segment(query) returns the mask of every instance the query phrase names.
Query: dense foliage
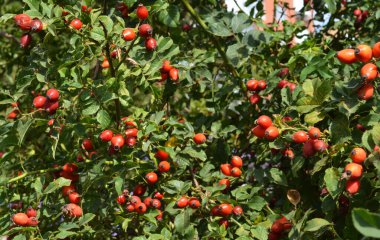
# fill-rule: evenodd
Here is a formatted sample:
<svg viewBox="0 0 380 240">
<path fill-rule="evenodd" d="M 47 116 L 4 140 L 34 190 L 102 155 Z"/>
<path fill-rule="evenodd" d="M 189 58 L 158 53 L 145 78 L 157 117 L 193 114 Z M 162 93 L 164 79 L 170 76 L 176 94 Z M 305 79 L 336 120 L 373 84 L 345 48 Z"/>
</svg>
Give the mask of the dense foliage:
<svg viewBox="0 0 380 240">
<path fill-rule="evenodd" d="M 378 88 L 377 59 L 380 55 L 379 36 L 380 2 L 369 0 L 306 0 L 294 23 L 278 21 L 269 26 L 262 24 L 263 8 L 262 1 L 250 0 L 245 4 L 254 6 L 249 14 L 228 12 L 222 0 L 160 0 L 154 1 L 114 0 L 0 0 L 0 74 L 1 78 L 0 101 L 0 234 L 15 239 L 320 239 L 357 239 L 380 236 L 379 154 L 380 136 L 380 100 Z M 312 9 L 316 32 L 304 34 L 309 24 L 301 19 Z M 302 43 L 293 42 L 294 37 L 305 37 Z M 280 24 L 285 28 L 277 32 Z"/>
</svg>

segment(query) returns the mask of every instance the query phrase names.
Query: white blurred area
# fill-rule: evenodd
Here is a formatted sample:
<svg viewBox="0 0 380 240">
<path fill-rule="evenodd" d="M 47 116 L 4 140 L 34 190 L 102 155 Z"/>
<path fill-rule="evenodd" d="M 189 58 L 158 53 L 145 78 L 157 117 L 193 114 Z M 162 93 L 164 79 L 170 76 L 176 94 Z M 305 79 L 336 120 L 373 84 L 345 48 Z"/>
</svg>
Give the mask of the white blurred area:
<svg viewBox="0 0 380 240">
<path fill-rule="evenodd" d="M 249 7 L 245 7 L 244 4 L 246 1 L 244 0 L 225 0 L 225 2 L 229 11 L 238 12 L 239 12 L 240 9 L 238 8 L 240 7 L 246 14 L 249 14 L 251 9 L 254 5 L 252 3 Z M 304 6 L 304 0 L 294 0 L 295 10 L 298 11 Z M 295 42 L 301 42 L 307 38 L 308 30 L 304 30 L 301 34 L 302 35 L 306 35 L 301 38 L 294 38 Z M 305 13 L 305 19 L 303 19 L 307 21 L 310 20 L 312 18 L 312 14 L 311 11 L 309 11 Z M 235 3 L 235 1 L 240 6 L 238 7 Z"/>
</svg>

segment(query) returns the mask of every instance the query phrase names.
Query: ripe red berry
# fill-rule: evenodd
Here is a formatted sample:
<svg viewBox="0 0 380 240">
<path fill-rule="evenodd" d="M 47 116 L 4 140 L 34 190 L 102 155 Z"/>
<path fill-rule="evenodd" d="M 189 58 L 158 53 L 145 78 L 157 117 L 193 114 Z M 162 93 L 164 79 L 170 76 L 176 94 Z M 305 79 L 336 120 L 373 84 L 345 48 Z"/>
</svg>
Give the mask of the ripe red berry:
<svg viewBox="0 0 380 240">
<path fill-rule="evenodd" d="M 364 162 L 367 156 L 367 155 L 364 149 L 362 148 L 354 148 L 351 152 L 350 156 L 354 163 L 356 163 L 360 164 Z"/>
<path fill-rule="evenodd" d="M 145 204 L 143 203 L 138 203 L 140 204 L 136 204 L 135 207 L 135 211 L 140 214 L 142 214 L 146 212 L 147 208 Z"/>
<path fill-rule="evenodd" d="M 182 30 L 185 31 L 190 31 L 191 29 L 191 25 L 190 25 L 186 23 L 182 25 Z"/>
<path fill-rule="evenodd" d="M 68 186 L 63 186 L 62 189 L 62 194 L 63 196 L 67 196 L 70 194 L 68 193 L 74 192 L 76 191 L 76 187 L 72 185 Z"/>
<path fill-rule="evenodd" d="M 137 137 L 138 131 L 138 129 L 136 128 L 128 128 L 130 129 L 126 129 L 125 132 L 125 136 L 128 137 Z"/>
<path fill-rule="evenodd" d="M 233 214 L 239 216 L 243 214 L 243 210 L 242 207 L 238 206 L 235 206 L 233 209 Z"/>
<path fill-rule="evenodd" d="M 110 66 L 109 60 L 106 58 L 105 57 L 101 65 L 102 68 L 105 69 L 109 68 Z"/>
<path fill-rule="evenodd" d="M 39 109 L 40 108 L 44 107 L 46 103 L 47 100 L 46 97 L 40 96 L 38 96 L 34 98 L 33 103 L 34 107 Z"/>
<path fill-rule="evenodd" d="M 123 39 L 126 41 L 133 41 L 135 39 L 136 35 L 136 34 L 133 28 L 127 28 L 123 30 L 122 35 Z"/>
<path fill-rule="evenodd" d="M 153 196 L 154 198 L 159 199 L 163 199 L 164 194 L 163 196 L 163 194 L 159 192 L 155 192 Z"/>
<path fill-rule="evenodd" d="M 355 55 L 357 60 L 361 62 L 369 62 L 372 58 L 372 48 L 370 46 L 362 44 L 363 45 L 358 45 L 356 49 L 355 50 Z"/>
<path fill-rule="evenodd" d="M 243 172 L 239 169 L 241 168 L 233 167 L 231 171 L 231 176 L 236 177 L 240 177 L 242 173 Z"/>
<path fill-rule="evenodd" d="M 68 216 L 71 217 L 81 217 L 83 213 L 82 208 L 76 204 L 72 203 L 71 203 L 64 205 L 64 207 L 62 209 L 63 213 Z"/>
<path fill-rule="evenodd" d="M 182 208 L 186 207 L 188 205 L 188 201 L 187 197 L 184 196 L 180 198 L 176 203 L 177 207 Z"/>
<path fill-rule="evenodd" d="M 141 20 L 145 20 L 149 15 L 148 9 L 142 4 L 138 4 L 140 5 L 137 8 L 136 13 L 137 17 Z"/>
<path fill-rule="evenodd" d="M 310 140 L 305 143 L 304 144 L 302 150 L 303 152 L 303 156 L 307 158 L 312 156 L 315 155 L 316 152 L 314 148 L 314 140 Z"/>
<path fill-rule="evenodd" d="M 268 127 L 265 131 L 265 138 L 270 141 L 272 141 L 278 137 L 279 136 L 279 132 L 278 128 L 274 126 L 272 126 Z"/>
<path fill-rule="evenodd" d="M 247 89 L 250 91 L 256 91 L 258 88 L 258 83 L 260 82 L 254 79 L 250 79 L 252 80 L 248 80 L 246 84 Z"/>
<path fill-rule="evenodd" d="M 230 186 L 230 180 L 228 179 L 221 179 L 218 184 L 221 185 L 225 185 L 225 189 L 228 189 Z"/>
<path fill-rule="evenodd" d="M 127 203 L 126 208 L 127 211 L 130 212 L 134 212 L 135 210 L 135 205 L 131 204 L 132 203 Z"/>
<path fill-rule="evenodd" d="M 78 30 L 81 29 L 83 24 L 80 19 L 73 19 L 70 24 L 71 28 L 72 26 L 73 28 Z"/>
<path fill-rule="evenodd" d="M 350 176 L 350 179 L 356 179 L 361 177 L 363 170 L 363 169 L 362 165 L 355 163 L 350 163 L 346 165 L 344 171 L 349 178 Z"/>
<path fill-rule="evenodd" d="M 374 93 L 374 88 L 372 84 L 366 84 L 364 85 L 360 88 L 359 89 L 357 95 L 358 93 L 358 98 L 362 100 L 367 100 L 371 99 Z"/>
<path fill-rule="evenodd" d="M 261 138 L 265 137 L 265 130 L 267 130 L 259 125 L 258 125 L 256 126 L 250 131 L 252 131 L 252 135 L 253 133 L 256 137 Z"/>
<path fill-rule="evenodd" d="M 272 232 L 271 231 L 268 235 L 268 240 L 279 240 L 281 238 L 281 234 L 276 233 Z"/>
<path fill-rule="evenodd" d="M 157 43 L 155 39 L 153 38 L 149 38 L 145 40 L 145 46 L 148 51 L 154 51 L 156 49 L 157 45 Z"/>
<path fill-rule="evenodd" d="M 27 224 L 27 226 L 34 227 L 32 226 L 37 226 L 38 224 L 39 223 L 37 218 L 35 217 L 29 217 Z"/>
<path fill-rule="evenodd" d="M 136 137 L 127 137 L 125 143 L 126 141 L 126 145 L 129 147 L 133 147 L 136 143 Z"/>
<path fill-rule="evenodd" d="M 191 197 L 188 203 L 188 204 L 191 208 L 196 209 L 200 207 L 201 205 L 200 201 L 196 198 L 195 197 Z"/>
<path fill-rule="evenodd" d="M 60 95 L 59 96 L 59 91 L 53 88 L 52 88 L 48 90 L 46 94 L 47 98 L 51 101 L 56 101 L 58 100 Z"/>
<path fill-rule="evenodd" d="M 313 147 L 315 151 L 320 152 L 324 152 L 328 147 L 328 145 L 322 140 L 315 140 L 313 143 Z"/>
<path fill-rule="evenodd" d="M 99 139 L 100 138 L 102 142 L 107 142 L 111 141 L 111 140 L 113 136 L 113 132 L 110 130 L 105 130 L 99 135 Z"/>
<path fill-rule="evenodd" d="M 125 195 L 119 195 L 117 198 L 117 203 L 121 205 L 122 205 L 126 202 L 126 198 Z"/>
<path fill-rule="evenodd" d="M 155 155 L 155 157 L 161 161 L 167 161 L 169 158 L 169 153 L 168 153 L 164 151 L 159 149 L 159 151 L 158 149 Z"/>
<path fill-rule="evenodd" d="M 73 173 L 77 171 L 78 170 L 78 166 L 74 163 L 67 163 L 63 166 L 62 170 L 69 173 Z"/>
<path fill-rule="evenodd" d="M 170 163 L 166 161 L 161 161 L 158 166 L 158 170 L 161 172 L 168 172 L 170 169 Z"/>
<path fill-rule="evenodd" d="M 144 194 L 146 190 L 146 186 L 145 186 L 141 184 L 137 184 L 134 189 L 133 192 L 133 194 L 139 196 Z"/>
<path fill-rule="evenodd" d="M 289 149 L 285 149 L 283 152 L 283 156 L 284 156 L 289 159 L 293 159 L 295 155 L 294 154 L 293 150 Z"/>
<path fill-rule="evenodd" d="M 234 167 L 241 168 L 243 165 L 243 160 L 238 156 L 232 156 L 231 161 L 231 165 Z"/>
<path fill-rule="evenodd" d="M 73 203 L 78 204 L 80 202 L 81 198 L 79 194 L 80 193 L 74 192 L 70 192 L 72 193 L 69 193 L 68 197 L 70 202 Z"/>
<path fill-rule="evenodd" d="M 155 220 L 162 221 L 163 217 L 163 212 L 160 210 L 158 210 L 159 214 L 155 217 L 157 219 Z"/>
<path fill-rule="evenodd" d="M 158 209 L 160 209 L 162 204 L 161 205 L 161 201 L 157 199 L 152 199 L 150 204 L 153 208 Z"/>
<path fill-rule="evenodd" d="M 257 124 L 263 128 L 266 129 L 271 126 L 272 126 L 272 120 L 270 119 L 271 118 L 265 115 L 263 115 L 261 116 L 257 119 Z"/>
<path fill-rule="evenodd" d="M 361 9 L 355 9 L 353 13 L 355 16 L 359 16 L 363 14 L 362 13 Z"/>
<path fill-rule="evenodd" d="M 37 215 L 37 211 L 31 207 L 30 207 L 26 210 L 26 214 L 29 218 L 32 217 L 36 217 Z"/>
<path fill-rule="evenodd" d="M 57 101 L 53 101 L 47 100 L 46 104 L 45 105 L 45 109 L 48 113 L 49 111 L 49 114 L 54 114 L 55 112 L 59 107 L 59 102 Z"/>
<path fill-rule="evenodd" d="M 277 85 L 277 88 L 281 89 L 287 87 L 289 83 L 287 80 L 283 79 L 284 80 L 280 80 Z"/>
<path fill-rule="evenodd" d="M 372 63 L 366 63 L 361 69 L 360 73 L 362 78 L 366 81 L 371 81 L 375 79 L 378 75 L 378 70 L 376 65 Z"/>
<path fill-rule="evenodd" d="M 351 64 L 357 61 L 356 57 L 355 56 L 355 50 L 353 49 L 343 49 L 337 53 L 337 57 L 340 62 L 347 64 Z"/>
<path fill-rule="evenodd" d="M 145 201 L 143 201 L 147 208 L 151 206 L 151 204 L 152 198 L 150 197 L 148 197 L 143 200 Z"/>
<path fill-rule="evenodd" d="M 319 129 L 320 128 L 312 127 L 308 132 L 310 138 L 313 139 L 318 139 L 320 137 L 321 133 Z"/>
<path fill-rule="evenodd" d="M 31 25 L 31 30 L 35 32 L 39 32 L 42 31 L 43 27 L 43 24 L 41 20 L 37 19 L 33 19 L 31 22 L 30 27 Z"/>
<path fill-rule="evenodd" d="M 31 28 L 31 23 L 32 21 L 29 15 L 25 14 L 19 14 L 14 17 L 16 23 L 19 27 L 20 29 L 25 30 L 30 30 Z"/>
<path fill-rule="evenodd" d="M 30 44 L 32 40 L 32 35 L 28 33 L 26 33 L 22 35 L 20 39 L 20 46 L 23 48 L 27 48 Z"/>
<path fill-rule="evenodd" d="M 93 148 L 92 141 L 89 139 L 84 139 L 82 142 L 82 148 L 83 148 L 88 151 L 92 150 Z"/>
<path fill-rule="evenodd" d="M 233 206 L 231 204 L 227 204 L 223 203 L 225 204 L 220 204 L 219 207 L 219 214 L 223 216 L 228 216 L 232 214 L 233 210 Z"/>
<path fill-rule="evenodd" d="M 360 180 L 347 180 L 346 183 L 346 191 L 350 194 L 352 195 L 357 193 L 359 191 L 360 187 Z"/>
<path fill-rule="evenodd" d="M 374 45 L 372 49 L 373 55 L 375 58 L 380 58 L 380 42 L 378 42 L 375 44 Z"/>
<path fill-rule="evenodd" d="M 180 71 L 176 68 L 172 68 L 169 72 L 169 76 L 172 81 L 177 81 L 179 77 L 178 78 L 179 72 Z"/>
<path fill-rule="evenodd" d="M 12 220 L 16 225 L 21 226 L 26 226 L 28 222 L 29 217 L 24 213 L 16 213 L 16 214 L 12 216 Z"/>
<path fill-rule="evenodd" d="M 120 150 L 124 145 L 125 143 L 125 141 L 122 135 L 120 134 L 116 134 L 118 135 L 113 136 L 111 140 L 111 144 L 116 151 Z"/>
<path fill-rule="evenodd" d="M 167 73 L 173 68 L 170 64 L 170 61 L 168 60 L 164 60 L 162 65 L 161 70 L 162 71 L 166 73 Z"/>
<path fill-rule="evenodd" d="M 253 105 L 258 103 L 261 99 L 260 95 L 255 93 L 256 94 L 251 95 L 249 99 L 251 104 L 253 104 Z"/>
<path fill-rule="evenodd" d="M 135 196 L 131 196 L 129 200 L 129 202 L 135 206 L 140 203 L 142 202 L 140 198 L 141 197 Z"/>
<path fill-rule="evenodd" d="M 257 85 L 258 90 L 262 90 L 266 89 L 266 87 L 267 85 L 265 80 L 259 80 L 258 83 L 258 87 Z"/>
<path fill-rule="evenodd" d="M 147 38 L 152 36 L 153 32 L 153 28 L 148 24 L 142 24 L 139 28 L 139 35 L 142 37 Z"/>
<path fill-rule="evenodd" d="M 227 229 L 229 225 L 229 223 L 227 219 L 223 218 L 219 220 L 219 225 L 223 226 L 226 230 Z"/>
<path fill-rule="evenodd" d="M 152 172 L 148 173 L 147 173 L 145 177 L 146 181 L 150 184 L 153 184 L 157 182 L 158 181 L 158 177 L 156 173 Z"/>
<path fill-rule="evenodd" d="M 272 224 L 271 228 L 271 232 L 277 233 L 281 233 L 284 229 L 283 230 L 283 226 L 280 222 L 276 221 Z"/>
<path fill-rule="evenodd" d="M 193 138 L 194 142 L 197 144 L 202 144 L 206 142 L 206 137 L 205 135 L 201 133 L 197 133 Z"/>
<path fill-rule="evenodd" d="M 296 143 L 303 143 L 307 141 L 308 139 L 308 134 L 306 132 L 302 131 L 297 131 L 299 132 L 294 133 L 292 137 L 292 140 Z"/>
<path fill-rule="evenodd" d="M 221 172 L 225 175 L 227 176 L 231 176 L 231 172 L 232 168 L 233 168 L 231 164 L 222 164 L 220 167 Z"/>
</svg>

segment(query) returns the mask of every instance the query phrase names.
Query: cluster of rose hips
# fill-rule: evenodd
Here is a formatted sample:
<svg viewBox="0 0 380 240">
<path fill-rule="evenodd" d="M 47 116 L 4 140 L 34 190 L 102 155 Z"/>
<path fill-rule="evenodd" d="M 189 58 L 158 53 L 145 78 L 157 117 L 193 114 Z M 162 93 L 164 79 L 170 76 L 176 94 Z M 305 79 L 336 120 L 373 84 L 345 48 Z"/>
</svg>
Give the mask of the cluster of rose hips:
<svg viewBox="0 0 380 240">
<path fill-rule="evenodd" d="M 42 109 L 43 108 L 50 114 L 54 114 L 57 109 L 58 109 L 59 105 L 59 95 L 60 97 L 59 91 L 53 88 L 50 88 L 46 93 L 46 97 L 41 95 L 37 96 L 33 99 L 33 106 L 38 109 Z"/>
<path fill-rule="evenodd" d="M 128 6 L 123 2 L 119 2 L 117 3 L 115 8 L 119 11 L 120 11 L 121 15 L 125 18 L 127 18 L 129 13 Z"/>
<path fill-rule="evenodd" d="M 363 81 L 362 86 L 358 90 L 357 94 L 358 94 L 359 99 L 363 100 L 367 100 L 371 99 L 374 93 L 374 87 L 372 82 L 379 76 L 377 66 L 372 63 L 368 63 L 374 58 L 380 58 L 380 42 L 378 42 L 371 48 L 370 46 L 363 44 L 359 45 L 354 49 L 346 49 L 342 50 L 337 53 L 337 58 L 343 63 L 347 64 L 351 64 L 357 62 L 367 63 L 361 68 L 360 75 Z"/>
<path fill-rule="evenodd" d="M 261 99 L 260 94 L 259 96 L 258 92 L 263 90 L 266 89 L 267 85 L 266 81 L 264 80 L 258 80 L 252 79 L 247 81 L 246 86 L 249 91 L 254 93 L 250 96 L 250 103 L 253 104 L 257 104 Z"/>
<path fill-rule="evenodd" d="M 270 141 L 274 141 L 279 135 L 279 131 L 277 127 L 273 125 L 271 118 L 265 115 L 261 115 L 257 120 L 257 125 L 251 129 L 252 134 L 259 138 L 264 138 Z"/>
<path fill-rule="evenodd" d="M 284 232 L 290 230 L 292 227 L 292 225 L 290 221 L 285 218 L 284 216 L 274 221 L 271 227 L 271 230 L 268 236 L 268 240 L 277 240 L 281 238 L 283 233 Z"/>
<path fill-rule="evenodd" d="M 313 156 L 318 152 L 324 152 L 328 148 L 328 144 L 324 142 L 325 141 L 319 139 L 321 135 L 321 133 L 320 129 L 316 127 L 313 127 L 309 129 L 308 134 L 304 131 L 298 131 L 292 135 L 292 139 L 295 143 L 299 144 L 303 143 L 303 149 L 302 147 L 303 156 L 305 157 L 309 157 Z"/>
<path fill-rule="evenodd" d="M 110 142 L 110 146 L 109 150 L 111 154 L 112 153 L 116 151 L 118 151 L 125 145 L 129 146 L 127 147 L 132 147 L 136 144 L 138 131 L 136 123 L 132 121 L 128 120 L 128 116 L 127 118 L 123 118 L 122 120 L 125 124 L 125 131 L 124 133 L 125 137 L 121 134 L 115 134 L 110 130 L 104 130 L 104 131 L 100 133 L 99 137 L 102 142 Z"/>
<path fill-rule="evenodd" d="M 356 17 L 355 22 L 356 25 L 360 24 L 368 18 L 369 14 L 369 12 L 367 10 L 363 11 L 359 8 L 357 9 L 355 9 L 353 13 L 355 17 Z"/>
<path fill-rule="evenodd" d="M 15 103 L 11 103 L 12 111 L 7 115 L 7 119 L 16 119 L 18 114 L 20 113 L 18 112 L 20 112 L 18 108 L 19 104 L 18 102 L 13 102 Z"/>
<path fill-rule="evenodd" d="M 241 206 L 235 206 L 235 208 L 232 204 L 226 203 L 222 203 L 211 208 L 211 215 L 213 216 L 217 216 L 222 217 L 219 221 L 219 225 L 223 226 L 227 229 L 229 225 L 229 222 L 227 218 L 228 217 L 233 214 L 236 216 L 240 216 L 243 214 L 243 210 Z"/>
<path fill-rule="evenodd" d="M 223 174 L 227 176 L 240 177 L 242 173 L 241 168 L 243 166 L 243 162 L 241 158 L 238 156 L 232 156 L 231 161 L 230 159 L 230 164 L 227 163 L 220 166 L 220 169 Z"/>
<path fill-rule="evenodd" d="M 62 193 L 63 197 L 67 197 L 70 203 L 67 204 L 63 206 L 62 210 L 64 214 L 70 217 L 78 217 L 82 216 L 82 208 L 77 204 L 79 204 L 81 200 L 81 196 L 80 195 L 77 191 L 76 186 L 73 184 L 79 180 L 79 176 L 77 172 L 78 168 L 77 164 L 72 163 L 68 163 L 63 166 L 63 167 L 61 171 L 59 172 L 59 176 L 71 180 L 71 185 L 62 187 Z"/>
<path fill-rule="evenodd" d="M 178 69 L 170 65 L 170 61 L 168 60 L 164 60 L 162 66 L 160 70 L 161 74 L 161 78 L 160 82 L 166 81 L 168 77 L 174 82 L 176 82 L 178 79 L 179 72 Z"/>
<path fill-rule="evenodd" d="M 31 19 L 30 15 L 24 14 L 19 14 L 14 17 L 14 19 L 17 25 L 21 30 L 28 31 L 28 32 L 23 34 L 20 39 L 20 44 L 22 48 L 27 48 L 30 44 L 32 40 L 32 37 L 31 32 L 40 32 L 44 28 L 43 24 L 41 20 L 37 18 Z"/>
<path fill-rule="evenodd" d="M 344 172 L 342 178 L 343 178 L 347 179 L 346 184 L 346 191 L 350 194 L 354 194 L 358 192 L 360 188 L 360 177 L 362 176 L 363 170 L 362 163 L 366 160 L 367 156 L 366 151 L 361 148 L 357 147 L 352 150 L 350 154 L 350 158 L 352 159 L 352 163 L 347 164 L 345 167 Z"/>
<path fill-rule="evenodd" d="M 297 86 L 297 84 L 292 82 L 287 81 L 286 79 L 283 79 L 279 81 L 277 85 L 277 88 L 281 89 L 287 87 L 289 88 L 291 92 L 293 92 Z M 278 74 L 276 75 L 281 78 L 285 78 L 289 73 L 289 68 L 282 68 Z"/>
<path fill-rule="evenodd" d="M 31 207 L 29 207 L 26 211 L 25 213 L 20 213 L 22 212 L 17 213 L 12 216 L 12 220 L 15 225 L 20 226 L 28 226 L 30 227 L 37 226 L 39 222 L 37 218 L 37 211 Z"/>
</svg>

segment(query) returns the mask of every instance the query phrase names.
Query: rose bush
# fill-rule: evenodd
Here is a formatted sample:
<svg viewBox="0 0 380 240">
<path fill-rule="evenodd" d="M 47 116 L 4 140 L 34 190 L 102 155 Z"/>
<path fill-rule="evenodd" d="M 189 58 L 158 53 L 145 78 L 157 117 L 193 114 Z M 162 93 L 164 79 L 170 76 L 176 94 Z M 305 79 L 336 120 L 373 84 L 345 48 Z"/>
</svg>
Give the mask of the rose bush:
<svg viewBox="0 0 380 240">
<path fill-rule="evenodd" d="M 0 234 L 11 239 L 306 239 L 356 239 L 380 236 L 379 194 L 378 190 L 380 127 L 377 60 L 380 55 L 378 40 L 380 3 L 373 1 L 308 1 L 298 14 L 300 19 L 313 8 L 316 31 L 307 35 L 303 42 L 295 43 L 294 37 L 303 37 L 308 24 L 298 19 L 295 23 L 283 22 L 284 31 L 278 31 L 279 20 L 269 26 L 262 24 L 263 8 L 262 1 L 251 0 L 244 4 L 254 6 L 249 14 L 228 12 L 223 1 L 187 0 L 125 1 L 65 0 L 2 0 L 0 7 L 1 38 L 0 143 Z"/>
</svg>

